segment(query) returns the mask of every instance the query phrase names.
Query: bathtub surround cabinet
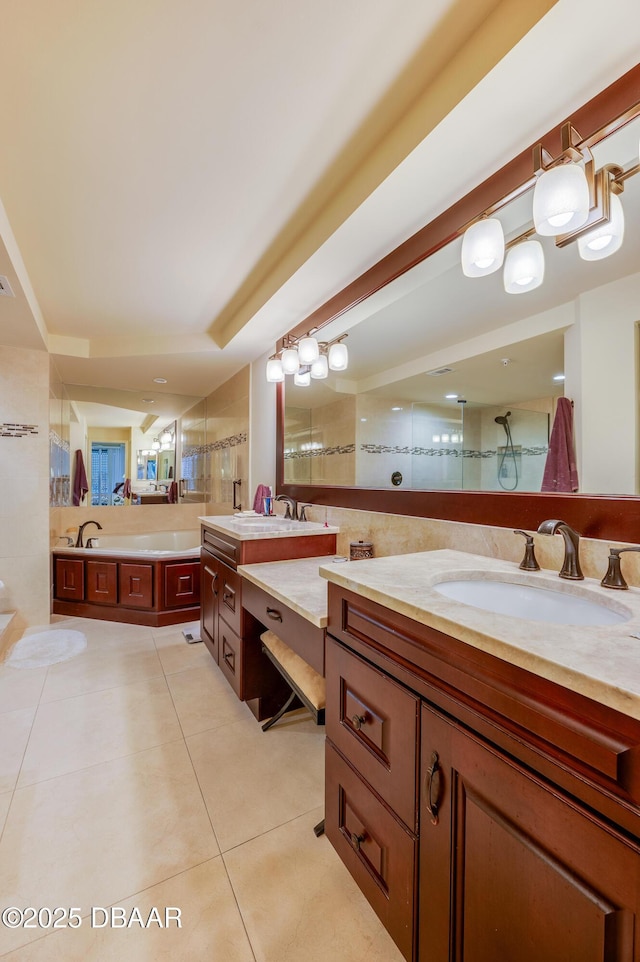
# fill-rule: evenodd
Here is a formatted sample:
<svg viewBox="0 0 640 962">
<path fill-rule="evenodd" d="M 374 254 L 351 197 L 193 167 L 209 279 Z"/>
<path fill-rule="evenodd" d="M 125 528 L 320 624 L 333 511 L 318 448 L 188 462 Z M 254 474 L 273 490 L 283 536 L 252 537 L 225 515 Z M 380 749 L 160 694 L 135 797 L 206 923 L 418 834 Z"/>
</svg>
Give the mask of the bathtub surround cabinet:
<svg viewBox="0 0 640 962">
<path fill-rule="evenodd" d="M 627 638 L 640 624 L 640 598 L 634 596 L 632 621 L 601 630 L 526 623 L 436 599 L 430 587 L 444 570 L 486 565 L 500 570 L 500 563 L 447 551 L 321 569 L 330 580 L 327 661 L 326 833 L 407 960 L 485 962 L 516 958 L 521 962 L 631 962 L 640 958 L 640 685 L 637 681 L 637 643 Z"/>
<path fill-rule="evenodd" d="M 241 523 L 232 517 L 202 517 L 201 574 L 202 597 L 201 614 L 201 637 L 227 680 L 240 699 L 247 702 L 257 719 L 261 721 L 272 716 L 284 701 L 288 689 L 280 674 L 263 652 L 260 636 L 265 626 L 252 614 L 258 602 L 249 585 L 248 606 L 244 605 L 245 587 L 238 565 L 310 557 L 335 553 L 337 528 L 305 527 L 303 523 L 297 523 L 292 531 L 250 533 L 242 530 Z"/>
<path fill-rule="evenodd" d="M 107 559 L 88 549 L 76 551 L 72 557 L 68 551 L 53 551 L 53 613 L 76 617 L 82 617 L 158 627 L 189 621 L 198 616 L 200 605 L 200 562 L 198 557 L 174 559 L 144 559 L 114 554 Z"/>
</svg>

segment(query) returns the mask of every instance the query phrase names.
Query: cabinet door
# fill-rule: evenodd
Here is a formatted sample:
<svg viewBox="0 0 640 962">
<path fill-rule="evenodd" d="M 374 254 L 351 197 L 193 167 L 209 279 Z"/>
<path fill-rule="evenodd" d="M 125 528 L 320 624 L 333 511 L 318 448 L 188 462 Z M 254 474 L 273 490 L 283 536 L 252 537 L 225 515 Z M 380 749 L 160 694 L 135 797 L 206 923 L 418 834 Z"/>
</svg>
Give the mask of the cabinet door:
<svg viewBox="0 0 640 962">
<path fill-rule="evenodd" d="M 185 562 L 165 565 L 164 573 L 165 607 L 183 607 L 198 604 L 200 600 L 200 562 Z"/>
<path fill-rule="evenodd" d="M 104 562 L 88 561 L 86 566 L 87 584 L 87 600 L 93 603 L 115 605 L 117 601 L 118 575 L 116 562 Z"/>
<path fill-rule="evenodd" d="M 640 867 L 640 849 L 593 813 L 451 721 L 424 705 L 422 713 L 422 787 L 420 840 L 420 900 L 419 959 L 434 962 L 629 962 L 640 959 L 640 927 L 636 922 Z"/>
<path fill-rule="evenodd" d="M 217 663 L 219 659 L 217 622 L 218 608 L 219 574 L 220 562 L 207 553 L 203 551 L 201 563 L 201 637 Z"/>
<path fill-rule="evenodd" d="M 84 601 L 84 564 L 83 560 L 62 558 L 57 557 L 55 564 L 55 597 L 61 600 Z"/>
<path fill-rule="evenodd" d="M 153 566 L 149 564 L 119 563 L 119 575 L 120 603 L 126 607 L 143 608 L 147 609 L 153 607 Z"/>
</svg>

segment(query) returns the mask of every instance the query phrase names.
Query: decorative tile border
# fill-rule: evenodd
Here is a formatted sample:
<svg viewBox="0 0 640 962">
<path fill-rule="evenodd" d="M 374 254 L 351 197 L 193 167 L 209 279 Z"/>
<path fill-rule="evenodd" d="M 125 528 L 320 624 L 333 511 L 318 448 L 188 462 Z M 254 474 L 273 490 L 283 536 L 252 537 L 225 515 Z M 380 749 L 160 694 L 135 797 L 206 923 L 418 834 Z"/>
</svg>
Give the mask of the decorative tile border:
<svg viewBox="0 0 640 962">
<path fill-rule="evenodd" d="M 418 446 L 407 446 L 376 444 L 369 443 L 360 445 L 360 451 L 364 454 L 383 455 L 387 454 L 439 458 L 443 457 L 471 459 L 491 459 L 502 455 L 502 451 L 494 449 L 481 450 L 452 448 L 426 448 Z M 297 460 L 344 454 L 350 454 L 355 452 L 356 448 L 355 444 L 337 446 L 285 452 L 284 460 Z M 518 448 L 518 454 L 529 457 L 547 456 L 548 446 L 539 446 Z"/>
<path fill-rule="evenodd" d="M 30 435 L 37 435 L 39 432 L 38 426 L 21 423 L 9 423 L 0 423 L 0 437 L 22 437 Z"/>
<path fill-rule="evenodd" d="M 202 445 L 197 445 L 186 447 L 183 451 L 183 458 L 187 458 L 206 454 L 215 451 L 238 446 L 247 442 L 248 438 L 247 432 L 241 432 L 240 434 L 233 435 Z"/>
<path fill-rule="evenodd" d="M 57 447 L 66 452 L 70 453 L 70 442 L 61 437 L 55 430 L 51 429 L 49 431 L 49 443 Z"/>
</svg>

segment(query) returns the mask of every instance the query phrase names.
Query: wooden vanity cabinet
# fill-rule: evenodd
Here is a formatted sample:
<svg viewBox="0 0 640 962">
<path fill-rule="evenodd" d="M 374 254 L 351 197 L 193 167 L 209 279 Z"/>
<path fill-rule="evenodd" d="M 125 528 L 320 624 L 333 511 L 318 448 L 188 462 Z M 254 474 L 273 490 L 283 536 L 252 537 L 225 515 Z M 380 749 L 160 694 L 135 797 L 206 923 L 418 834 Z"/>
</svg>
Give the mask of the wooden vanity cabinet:
<svg viewBox="0 0 640 962">
<path fill-rule="evenodd" d="M 240 699 L 245 701 L 259 721 L 272 717 L 286 699 L 290 689 L 282 676 L 263 652 L 260 637 L 265 627 L 244 603 L 244 592 L 251 591 L 251 586 L 245 583 L 237 570 L 237 565 L 318 556 L 335 552 L 335 533 L 282 538 L 241 539 L 203 526 L 201 548 L 201 636 L 225 677 Z"/>
<path fill-rule="evenodd" d="M 640 722 L 330 583 L 327 652 L 327 777 L 325 822 L 327 835 L 405 956 L 413 962 L 640 962 Z M 391 694 L 397 686 L 417 708 L 418 719 L 400 721 L 402 700 L 385 693 L 385 677 Z M 399 839 L 382 832 L 383 819 L 373 813 L 376 806 L 403 829 Z M 415 839 L 415 858 L 401 846 L 406 837 Z M 355 704 L 358 720 L 352 732 L 349 717 Z M 394 733 L 397 724 L 405 733 L 404 745 Z M 367 741 L 367 727 L 380 733 Z M 367 852 L 379 852 L 377 863 Z"/>
</svg>

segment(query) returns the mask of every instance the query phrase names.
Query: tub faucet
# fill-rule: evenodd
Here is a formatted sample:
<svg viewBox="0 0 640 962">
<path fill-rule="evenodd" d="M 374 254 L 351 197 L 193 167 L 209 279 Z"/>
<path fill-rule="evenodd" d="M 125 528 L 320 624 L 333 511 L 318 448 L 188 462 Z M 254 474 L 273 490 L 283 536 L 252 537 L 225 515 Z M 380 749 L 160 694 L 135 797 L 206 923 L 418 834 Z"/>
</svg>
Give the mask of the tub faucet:
<svg viewBox="0 0 640 962">
<path fill-rule="evenodd" d="M 102 525 L 96 521 L 90 520 L 85 522 L 79 526 L 77 539 L 74 547 L 84 547 L 83 540 L 83 534 L 84 530 L 87 526 L 92 524 L 96 525 L 99 530 L 102 530 Z"/>
<path fill-rule="evenodd" d="M 297 502 L 293 499 L 286 495 L 280 495 L 276 496 L 275 501 L 286 501 L 285 519 L 292 520 L 298 520 L 297 507 Z"/>
<path fill-rule="evenodd" d="M 579 534 L 563 521 L 555 519 L 551 519 L 543 522 L 538 529 L 538 533 L 548 535 L 559 533 L 564 537 L 565 553 L 563 563 L 559 573 L 559 577 L 570 580 L 583 580 L 584 576 L 581 569 L 579 559 Z"/>
</svg>

